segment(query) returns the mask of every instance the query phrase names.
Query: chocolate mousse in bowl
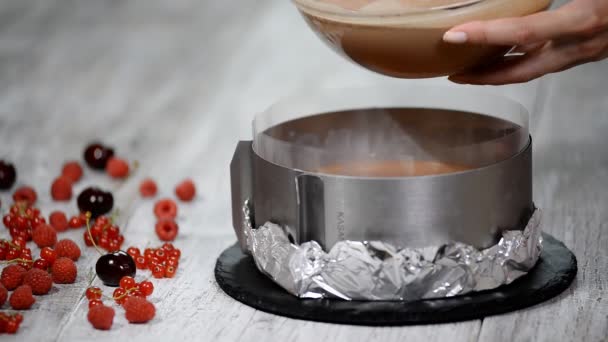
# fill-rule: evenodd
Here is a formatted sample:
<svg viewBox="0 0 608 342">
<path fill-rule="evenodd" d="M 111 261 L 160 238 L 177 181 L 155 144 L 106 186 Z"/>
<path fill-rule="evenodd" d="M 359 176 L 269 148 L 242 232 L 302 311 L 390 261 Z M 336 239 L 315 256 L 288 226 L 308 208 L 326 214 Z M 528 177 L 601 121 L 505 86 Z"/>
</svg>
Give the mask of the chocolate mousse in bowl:
<svg viewBox="0 0 608 342">
<path fill-rule="evenodd" d="M 407 78 L 425 78 L 451 75 L 489 62 L 506 54 L 513 47 L 509 46 L 486 46 L 467 44 L 460 45 L 445 43 L 442 38 L 445 32 L 457 25 L 472 21 L 524 16 L 548 9 L 552 0 L 293 0 L 312 29 L 326 42 L 338 52 L 358 64 L 373 71 L 394 77 Z"/>
</svg>

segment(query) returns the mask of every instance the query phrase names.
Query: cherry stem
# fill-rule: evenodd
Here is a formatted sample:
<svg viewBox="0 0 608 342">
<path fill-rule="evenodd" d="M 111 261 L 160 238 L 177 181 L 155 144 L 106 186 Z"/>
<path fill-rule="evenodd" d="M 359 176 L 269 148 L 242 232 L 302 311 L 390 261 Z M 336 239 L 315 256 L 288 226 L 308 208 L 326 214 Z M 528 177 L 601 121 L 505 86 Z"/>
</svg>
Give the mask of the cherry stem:
<svg viewBox="0 0 608 342">
<path fill-rule="evenodd" d="M 88 210 L 85 214 L 86 218 L 86 222 L 87 232 L 92 243 L 95 248 L 99 254 L 103 256 L 104 254 L 99 248 L 96 243 L 95 240 L 92 235 L 90 227 L 91 212 L 88 212 Z"/>
</svg>

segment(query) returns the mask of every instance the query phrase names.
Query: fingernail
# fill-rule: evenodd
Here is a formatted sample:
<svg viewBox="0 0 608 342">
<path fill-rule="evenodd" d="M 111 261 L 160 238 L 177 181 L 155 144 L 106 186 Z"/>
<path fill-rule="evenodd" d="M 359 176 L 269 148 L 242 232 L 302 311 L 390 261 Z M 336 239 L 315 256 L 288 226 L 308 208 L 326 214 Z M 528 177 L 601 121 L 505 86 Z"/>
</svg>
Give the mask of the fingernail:
<svg viewBox="0 0 608 342">
<path fill-rule="evenodd" d="M 465 32 L 453 31 L 449 31 L 444 34 L 443 39 L 446 42 L 456 44 L 462 44 L 467 42 L 468 38 L 467 34 Z"/>
</svg>

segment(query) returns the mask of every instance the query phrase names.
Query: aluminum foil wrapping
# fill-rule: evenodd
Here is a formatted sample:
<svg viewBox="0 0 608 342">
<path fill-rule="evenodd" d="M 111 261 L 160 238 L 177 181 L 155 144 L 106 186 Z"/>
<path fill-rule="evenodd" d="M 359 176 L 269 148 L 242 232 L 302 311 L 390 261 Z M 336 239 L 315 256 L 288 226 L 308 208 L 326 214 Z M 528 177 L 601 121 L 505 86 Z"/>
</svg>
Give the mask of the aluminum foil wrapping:
<svg viewBox="0 0 608 342">
<path fill-rule="evenodd" d="M 255 261 L 257 268 L 290 293 L 301 298 L 340 298 L 346 300 L 395 300 L 404 301 L 455 296 L 471 292 L 491 289 L 510 283 L 528 272 L 536 263 L 542 251 L 541 220 L 540 209 L 534 212 L 524 230 L 505 230 L 498 244 L 485 250 L 479 250 L 471 246 L 459 243 L 415 249 L 410 248 L 398 249 L 386 242 L 368 241 L 342 241 L 337 243 L 326 253 L 318 243 L 312 241 L 297 245 L 291 244 L 282 226 L 269 222 L 255 229 L 251 226 L 249 206 L 246 202 L 243 208 L 245 215 L 244 226 L 248 249 Z"/>
</svg>

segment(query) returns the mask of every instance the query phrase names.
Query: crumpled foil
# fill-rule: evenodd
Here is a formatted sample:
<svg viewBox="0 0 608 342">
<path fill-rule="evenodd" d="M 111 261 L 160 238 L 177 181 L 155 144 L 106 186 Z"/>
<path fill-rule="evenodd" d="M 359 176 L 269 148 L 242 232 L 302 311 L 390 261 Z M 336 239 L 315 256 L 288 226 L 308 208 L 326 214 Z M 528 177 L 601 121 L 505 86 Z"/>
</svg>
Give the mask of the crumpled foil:
<svg viewBox="0 0 608 342">
<path fill-rule="evenodd" d="M 505 230 L 498 244 L 482 251 L 471 246 L 456 242 L 440 246 L 415 249 L 411 248 L 397 249 L 389 243 L 374 241 L 343 241 L 336 243 L 328 253 L 314 240 L 297 246 L 290 242 L 282 226 L 269 222 L 255 229 L 251 225 L 249 205 L 247 201 L 243 207 L 245 220 L 243 224 L 248 248 L 255 261 L 257 268 L 290 293 L 301 298 L 338 298 L 346 300 L 386 300 L 405 301 L 456 296 L 475 291 L 488 290 L 510 283 L 524 275 L 534 267 L 542 251 L 541 210 L 535 210 L 524 230 Z"/>
</svg>

